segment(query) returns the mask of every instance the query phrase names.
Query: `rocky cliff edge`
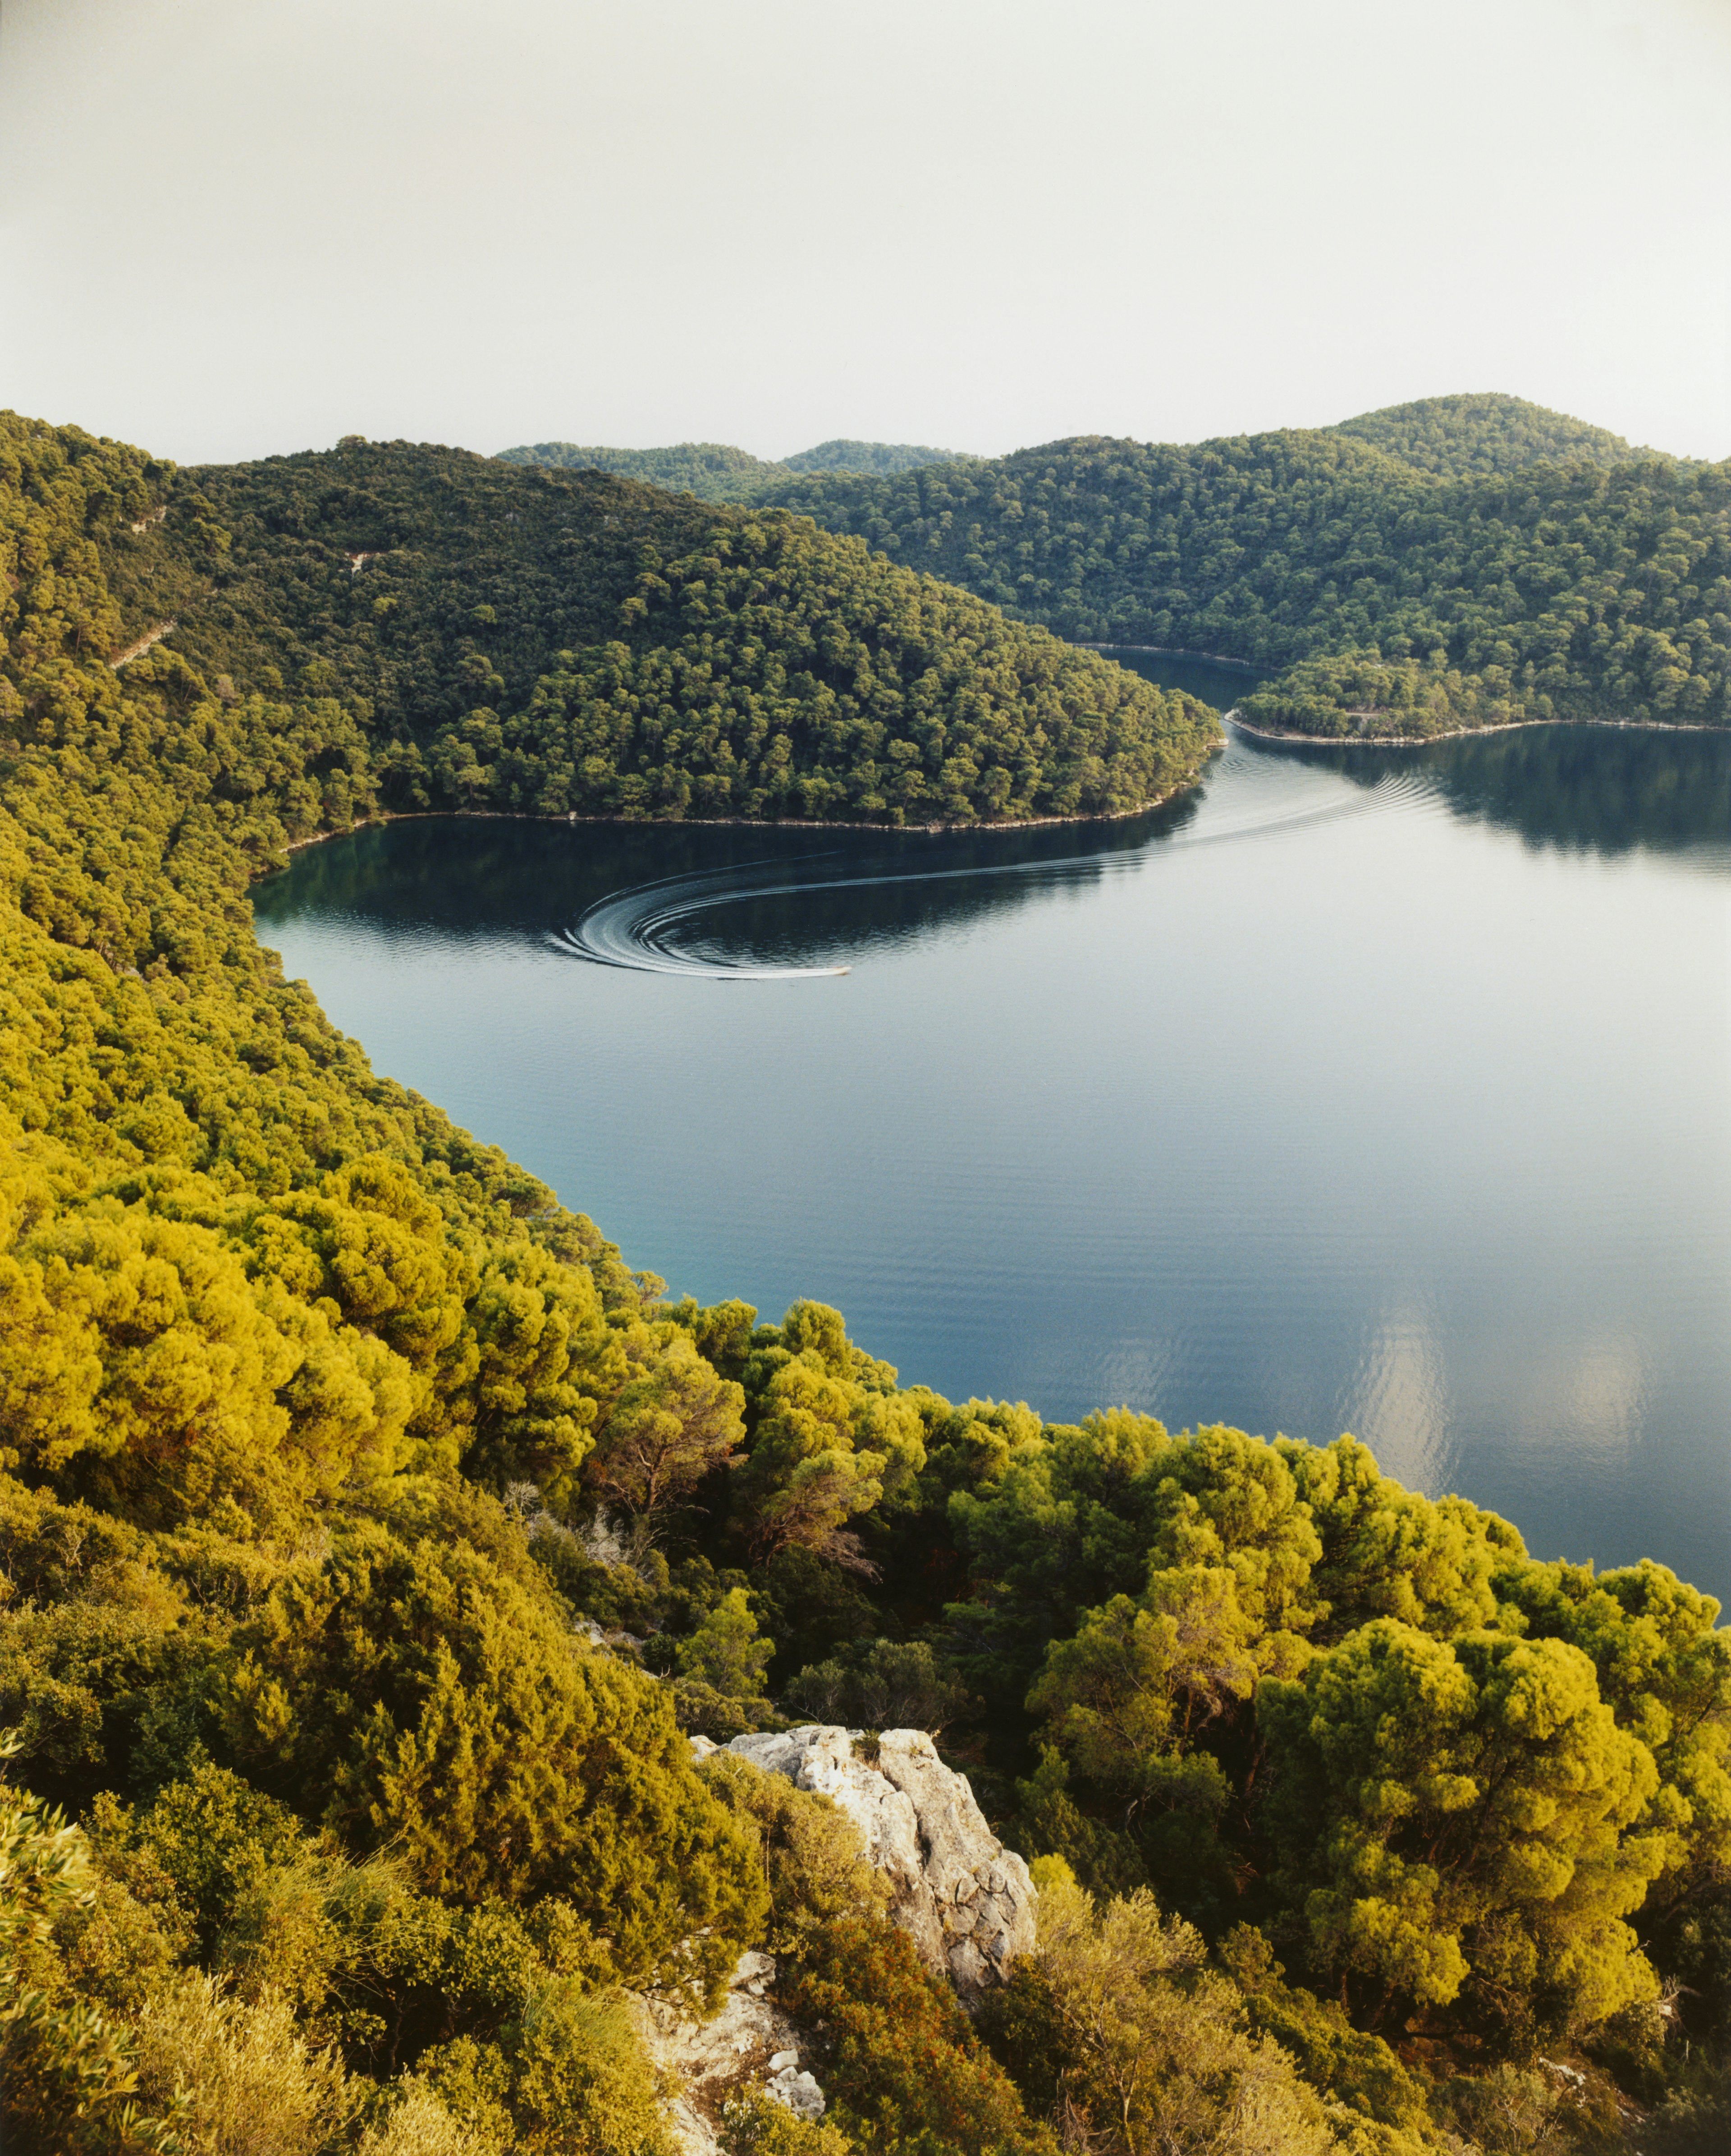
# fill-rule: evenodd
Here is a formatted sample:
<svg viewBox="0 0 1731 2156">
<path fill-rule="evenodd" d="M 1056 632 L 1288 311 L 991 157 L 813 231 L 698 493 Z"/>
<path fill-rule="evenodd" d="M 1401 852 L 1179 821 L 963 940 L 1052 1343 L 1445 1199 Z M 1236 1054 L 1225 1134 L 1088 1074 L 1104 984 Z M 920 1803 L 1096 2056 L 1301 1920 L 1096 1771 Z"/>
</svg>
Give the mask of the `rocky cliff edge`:
<svg viewBox="0 0 1731 2156">
<path fill-rule="evenodd" d="M 859 1828 L 869 1861 L 890 1886 L 892 1920 L 911 1936 L 926 1966 L 952 1981 L 962 2005 L 972 2011 L 991 1989 L 1006 1980 L 1013 1959 L 1035 1944 L 1035 1894 L 1025 1863 L 993 1835 L 965 1777 L 944 1766 L 930 1737 L 919 1730 L 893 1730 L 880 1735 L 874 1761 L 861 1756 L 860 1732 L 813 1724 L 781 1733 L 741 1735 L 726 1748 L 761 1768 L 830 1798 Z M 692 1740 L 702 1757 L 716 1748 L 700 1738 Z"/>
<path fill-rule="evenodd" d="M 1015 1957 L 1034 1946 L 1036 1895 L 1023 1861 L 992 1835 L 965 1778 L 943 1765 L 929 1736 L 913 1729 L 886 1732 L 878 1738 L 876 1759 L 866 1758 L 861 1732 L 812 1724 L 781 1733 L 741 1735 L 724 1748 L 699 1736 L 690 1740 L 699 1760 L 723 1748 L 832 1799 L 859 1829 L 868 1859 L 889 1884 L 891 1918 L 911 1936 L 926 1966 L 950 1981 L 970 2010 L 1008 1975 Z M 819 2118 L 826 2107 L 821 2087 L 800 2061 L 811 2040 L 771 1998 L 776 1966 L 766 1953 L 742 1955 L 721 2013 L 706 2024 L 690 2020 L 666 2005 L 641 2002 L 643 2032 L 652 2055 L 683 2090 L 669 2108 L 669 2122 L 687 2156 L 715 2156 L 716 2125 L 728 2101 L 758 2087 L 804 2118 Z"/>
</svg>

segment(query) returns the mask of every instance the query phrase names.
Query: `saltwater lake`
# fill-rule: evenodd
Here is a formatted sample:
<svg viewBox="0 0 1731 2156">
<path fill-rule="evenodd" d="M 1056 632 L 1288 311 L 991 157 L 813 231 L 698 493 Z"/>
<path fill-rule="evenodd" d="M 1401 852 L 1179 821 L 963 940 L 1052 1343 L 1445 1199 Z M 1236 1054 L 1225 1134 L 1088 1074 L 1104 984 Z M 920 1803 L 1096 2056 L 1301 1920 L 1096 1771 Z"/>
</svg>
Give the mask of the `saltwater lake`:
<svg viewBox="0 0 1731 2156">
<path fill-rule="evenodd" d="M 528 1166 L 679 1293 L 745 1296 L 772 1317 L 800 1295 L 838 1305 L 861 1343 L 947 1395 L 1022 1398 L 1053 1419 L 1124 1401 L 1179 1426 L 1211 1420 L 1324 1441 L 1351 1429 L 1401 1480 L 1436 1494 L 1454 1489 L 1514 1520 L 1535 1553 L 1621 1563 L 1651 1554 L 1731 1599 L 1731 738 L 1557 726 L 1399 751 L 1265 745 L 1239 733 L 1184 803 L 1129 822 L 965 835 L 411 820 L 311 848 L 255 895 L 259 932 L 375 1061 Z M 1143 670 L 1229 703 L 1242 673 L 1141 658 Z"/>
</svg>

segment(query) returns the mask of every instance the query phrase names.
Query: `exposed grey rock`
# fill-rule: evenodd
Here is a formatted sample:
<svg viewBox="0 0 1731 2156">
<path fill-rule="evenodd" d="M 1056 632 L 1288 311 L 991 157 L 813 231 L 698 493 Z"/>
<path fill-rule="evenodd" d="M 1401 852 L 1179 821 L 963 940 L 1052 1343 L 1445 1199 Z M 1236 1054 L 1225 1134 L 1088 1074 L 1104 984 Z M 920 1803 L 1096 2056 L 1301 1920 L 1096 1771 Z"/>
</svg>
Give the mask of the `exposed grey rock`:
<svg viewBox="0 0 1731 2156">
<path fill-rule="evenodd" d="M 972 2010 L 991 1989 L 1006 1980 L 1013 1958 L 1034 1946 L 1036 1895 L 1023 1861 L 992 1835 L 965 1777 L 944 1766 L 927 1734 L 909 1729 L 883 1733 L 875 1763 L 855 1756 L 855 1732 L 834 1726 L 808 1725 L 789 1731 L 736 1737 L 727 1748 L 803 1788 L 828 1795 L 859 1828 L 869 1861 L 889 1883 L 892 1918 L 910 1935 L 927 1966 L 950 1979 L 963 2005 Z"/>
<path fill-rule="evenodd" d="M 718 2156 L 716 2127 L 726 2103 L 760 2087 L 802 2117 L 821 2117 L 825 2100 L 813 2076 L 796 2071 L 801 2032 L 764 1994 L 776 1971 L 775 1960 L 766 1953 L 747 1952 L 737 1962 L 722 2010 L 714 2020 L 701 2023 L 664 2003 L 640 1999 L 636 2003 L 644 2044 L 655 2064 L 681 2084 L 681 2093 L 668 2105 L 668 2120 L 685 2156 Z"/>
<path fill-rule="evenodd" d="M 892 1917 L 909 1933 L 928 1967 L 948 1977 L 970 2010 L 1007 1976 L 1014 1957 L 1033 1945 L 1035 1895 L 1023 1862 L 991 1835 L 965 1779 L 945 1767 L 924 1732 L 885 1732 L 874 1763 L 855 1755 L 856 1732 L 812 1724 L 791 1731 L 741 1735 L 725 1748 L 834 1800 L 860 1830 L 868 1859 L 890 1886 Z M 668 2108 L 669 2123 L 685 2156 L 717 2156 L 716 2128 L 726 2104 L 757 2088 L 804 2120 L 823 2117 L 827 2101 L 815 2076 L 798 2065 L 807 2035 L 766 1996 L 776 1969 L 766 1953 L 741 1955 L 720 2015 L 702 2024 L 663 2003 L 638 2000 L 641 2025 L 650 2056 L 683 2087 Z M 701 1759 L 721 1748 L 701 1736 L 691 1738 L 693 1757 Z"/>
<path fill-rule="evenodd" d="M 827 2107 L 826 2099 L 813 2076 L 808 2071 L 801 2071 L 791 2066 L 775 2075 L 766 2085 L 766 2095 L 805 2120 L 820 2119 Z"/>
</svg>

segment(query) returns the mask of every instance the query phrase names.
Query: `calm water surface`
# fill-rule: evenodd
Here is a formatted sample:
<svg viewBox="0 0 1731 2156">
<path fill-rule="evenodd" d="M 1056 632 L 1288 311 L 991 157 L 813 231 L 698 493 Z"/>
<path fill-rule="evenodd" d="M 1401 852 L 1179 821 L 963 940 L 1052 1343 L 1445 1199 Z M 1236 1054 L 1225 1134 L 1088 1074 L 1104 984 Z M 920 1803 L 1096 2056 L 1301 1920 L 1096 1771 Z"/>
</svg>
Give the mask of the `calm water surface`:
<svg viewBox="0 0 1731 2156">
<path fill-rule="evenodd" d="M 256 896 L 260 932 L 387 1070 L 530 1167 L 679 1292 L 745 1296 L 771 1316 L 801 1294 L 839 1305 L 861 1342 L 945 1394 L 1023 1397 L 1052 1419 L 1124 1400 L 1179 1425 L 1211 1419 L 1324 1440 L 1350 1428 L 1406 1482 L 1467 1495 L 1515 1520 L 1536 1552 L 1621 1562 L 1652 1553 L 1724 1597 L 1731 1586 L 1731 741 L 1554 727 L 1401 752 L 1268 747 L 1238 735 L 1184 804 L 1131 822 L 967 836 L 414 821 L 313 848 Z M 1227 702 L 1233 675 L 1143 659 L 1144 669 Z M 845 977 L 736 978 L 846 965 Z"/>
</svg>

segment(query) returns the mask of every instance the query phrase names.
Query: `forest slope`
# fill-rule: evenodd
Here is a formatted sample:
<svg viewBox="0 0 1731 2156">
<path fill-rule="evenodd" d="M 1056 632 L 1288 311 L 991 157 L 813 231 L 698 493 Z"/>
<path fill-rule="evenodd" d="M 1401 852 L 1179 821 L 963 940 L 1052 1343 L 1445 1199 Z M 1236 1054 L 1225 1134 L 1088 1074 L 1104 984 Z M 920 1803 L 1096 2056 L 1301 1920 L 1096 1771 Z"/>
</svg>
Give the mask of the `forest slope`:
<svg viewBox="0 0 1731 2156">
<path fill-rule="evenodd" d="M 1521 399 L 1493 393 L 1435 397 L 1362 414 L 1324 430 L 1362 440 L 1416 469 L 1445 476 L 1514 472 L 1532 463 L 1586 461 L 1606 467 L 1646 454 L 1606 430 Z"/>
<path fill-rule="evenodd" d="M 370 812 L 375 711 L 335 660 L 254 689 L 164 641 L 119 670 L 106 656 L 136 639 L 101 566 L 150 534 L 173 475 L 123 445 L 8 418 L 0 428 L 0 2132 L 18 2156 L 156 2149 L 163 2156 L 673 2156 L 627 1996 L 712 2004 L 741 1948 L 768 1946 L 832 2104 L 821 2127 L 747 2107 L 727 2126 L 731 2156 L 1050 2156 L 1193 2148 L 1343 2156 L 1614 2148 L 1632 2096 L 1646 2153 L 1724 2145 L 1718 2091 L 1731 1991 L 1731 1648 L 1713 1604 L 1655 1563 L 1607 1572 L 1531 1558 L 1513 1527 L 1462 1500 L 1405 1491 L 1349 1437 L 1323 1448 L 1109 1410 L 1073 1427 L 908 1385 L 810 1301 L 766 1325 L 746 1304 L 675 1305 L 540 1183 L 371 1066 L 255 942 L 245 891 L 289 842 Z M 694 1765 L 685 1731 L 721 1736 L 795 1717 L 940 1730 L 1041 1886 L 1038 1942 L 975 2028 L 889 1924 L 857 1840 L 824 1801 L 725 1759 Z M 211 650 L 248 664 L 284 616 L 262 604 L 210 624 Z M 199 491 L 194 536 L 217 555 L 228 526 Z M 150 576 L 209 574 L 190 553 L 147 558 Z"/>
<path fill-rule="evenodd" d="M 387 808 L 489 808 L 536 814 L 966 822 L 1125 812 L 1189 782 L 1219 735 L 1212 714 L 980 602 L 785 514 L 711 507 L 614 476 L 525 468 L 434 447 L 347 442 L 334 452 L 158 475 L 151 510 L 100 540 L 101 562 L 125 614 L 119 644 L 172 619 L 165 645 L 238 696 L 293 688 L 337 696 L 366 737 L 354 773 Z"/>
<path fill-rule="evenodd" d="M 1466 398 L 1399 408 L 1331 430 L 1232 438 L 1182 449 L 1091 437 L 876 480 L 816 476 L 779 488 L 776 500 L 1079 642 L 1180 647 L 1229 655 L 1278 674 L 1242 707 L 1252 723 L 1324 735 L 1431 733 L 1526 719 L 1579 718 L 1712 725 L 1731 724 L 1731 467 L 1695 465 L 1579 441 L 1572 421 L 1542 427 L 1497 399 L 1490 412 L 1454 411 Z M 1516 462 L 1536 442 L 1547 456 Z"/>
<path fill-rule="evenodd" d="M 497 453 L 503 462 L 575 470 L 594 469 L 627 477 L 676 493 L 689 492 L 713 503 L 747 504 L 792 475 L 844 471 L 878 476 L 951 459 L 955 453 L 933 448 L 837 439 L 778 461 L 761 459 L 730 444 L 689 443 L 647 449 L 629 449 L 552 441 L 511 448 Z"/>
<path fill-rule="evenodd" d="M 1360 439 L 1414 469 L 1444 475 L 1513 471 L 1534 462 L 1586 460 L 1605 466 L 1643 454 L 1606 430 L 1505 394 L 1483 393 L 1431 398 L 1366 413 L 1317 431 Z M 837 439 L 777 461 L 761 459 L 730 444 L 688 443 L 648 449 L 625 449 L 555 441 L 511 448 L 498 453 L 502 461 L 574 469 L 597 469 L 710 501 L 745 504 L 759 498 L 772 499 L 789 475 L 838 475 L 886 477 L 937 463 L 972 461 L 951 450 Z"/>
</svg>

